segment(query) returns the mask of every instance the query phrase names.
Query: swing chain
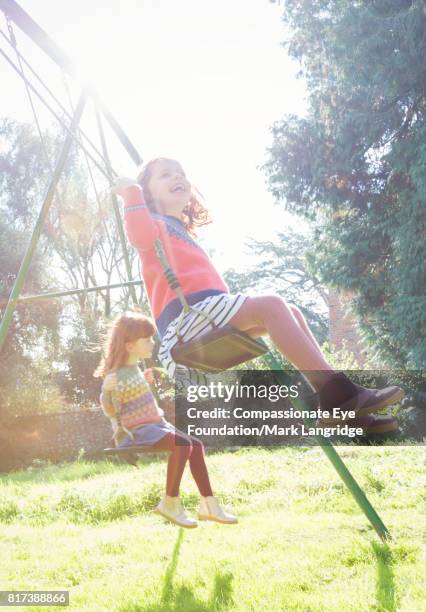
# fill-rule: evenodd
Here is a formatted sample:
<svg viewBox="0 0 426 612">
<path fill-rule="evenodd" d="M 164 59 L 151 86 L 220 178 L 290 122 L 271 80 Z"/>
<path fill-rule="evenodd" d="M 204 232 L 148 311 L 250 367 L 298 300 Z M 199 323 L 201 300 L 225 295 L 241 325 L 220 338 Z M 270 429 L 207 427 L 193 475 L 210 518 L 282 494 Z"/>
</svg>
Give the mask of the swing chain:
<svg viewBox="0 0 426 612">
<path fill-rule="evenodd" d="M 179 281 L 167 258 L 163 243 L 158 238 L 154 244 L 155 251 L 163 269 L 167 281 L 169 286 L 176 294 L 182 306 L 182 311 L 179 317 L 176 329 L 176 334 L 179 343 L 183 341 L 183 337 L 179 332 L 183 322 L 184 316 L 190 312 L 194 312 L 197 313 L 205 319 L 209 321 L 213 329 L 217 329 L 217 325 L 209 315 L 189 305 L 183 292 Z"/>
<path fill-rule="evenodd" d="M 16 50 L 17 46 L 17 42 L 10 18 L 8 14 L 5 14 L 6 21 L 7 27 L 10 37 L 11 43 Z"/>
</svg>

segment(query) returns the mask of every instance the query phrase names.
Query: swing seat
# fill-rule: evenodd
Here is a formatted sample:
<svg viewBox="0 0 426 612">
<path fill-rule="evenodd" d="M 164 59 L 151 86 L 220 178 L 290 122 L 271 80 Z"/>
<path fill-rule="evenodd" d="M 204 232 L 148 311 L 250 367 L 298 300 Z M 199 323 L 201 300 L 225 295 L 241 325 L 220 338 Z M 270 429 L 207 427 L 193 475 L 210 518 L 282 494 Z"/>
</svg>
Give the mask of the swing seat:
<svg viewBox="0 0 426 612">
<path fill-rule="evenodd" d="M 228 324 L 221 328 L 212 330 L 190 341 L 176 344 L 171 351 L 172 358 L 178 364 L 208 372 L 220 372 L 243 363 L 268 352 L 269 346 L 260 338 L 255 339 Z"/>
<path fill-rule="evenodd" d="M 138 454 L 147 452 L 151 452 L 154 450 L 148 446 L 132 446 L 130 447 L 125 447 L 121 448 L 113 447 L 104 449 L 105 454 L 109 455 L 124 456 L 131 454 Z"/>
<path fill-rule="evenodd" d="M 137 455 L 148 452 L 155 452 L 155 449 L 145 446 L 134 446 L 123 448 L 111 447 L 103 449 L 105 454 L 111 456 L 117 456 L 125 461 L 129 464 L 137 468 L 138 468 L 137 461 Z"/>
</svg>

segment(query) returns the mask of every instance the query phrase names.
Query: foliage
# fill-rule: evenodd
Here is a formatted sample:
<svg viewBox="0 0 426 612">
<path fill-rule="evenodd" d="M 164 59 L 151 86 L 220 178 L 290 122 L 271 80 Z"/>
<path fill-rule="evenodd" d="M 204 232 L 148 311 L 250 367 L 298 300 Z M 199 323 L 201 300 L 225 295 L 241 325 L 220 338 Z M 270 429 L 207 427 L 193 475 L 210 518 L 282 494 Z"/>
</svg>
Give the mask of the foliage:
<svg viewBox="0 0 426 612">
<path fill-rule="evenodd" d="M 51 364 L 44 360 L 31 361 L 27 364 L 21 362 L 16 364 L 12 383 L 3 388 L 2 407 L 2 417 L 11 417 L 16 416 L 62 412 L 68 409 L 65 399 L 61 393 L 59 388 L 52 379 L 51 372 Z"/>
<path fill-rule="evenodd" d="M 96 197 L 92 197 L 85 181 L 82 177 L 82 170 L 77 165 L 74 173 L 67 182 L 66 189 L 62 189 L 57 207 L 52 207 L 50 218 L 46 227 L 49 250 L 53 257 L 52 265 L 58 271 L 57 276 L 62 280 L 57 285 L 60 289 L 69 290 L 108 285 L 128 280 L 124 268 L 124 259 L 120 242 L 115 224 L 115 216 L 110 196 L 105 189 L 102 193 L 97 185 Z M 82 316 L 109 316 L 114 306 L 120 305 L 124 310 L 129 306 L 131 293 L 129 287 L 113 291 L 105 290 L 88 293 L 81 292 L 69 298 Z M 129 260 L 136 264 L 136 252 L 129 249 Z"/>
<path fill-rule="evenodd" d="M 174 382 L 169 376 L 165 368 L 161 367 L 153 367 L 152 371 L 154 378 L 151 388 L 153 392 L 156 396 L 157 400 L 160 401 L 166 398 L 172 397 L 174 389 Z"/>
<path fill-rule="evenodd" d="M 0 380 L 3 392 L 0 405 L 8 411 L 35 412 L 63 408 L 62 393 L 72 404 L 98 401 L 98 382 L 92 376 L 99 355 L 87 348 L 96 341 L 100 316 L 111 316 L 114 309 L 126 310 L 130 305 L 130 289 L 123 288 L 119 290 L 84 293 L 54 300 L 49 299 L 18 303 L 0 359 Z M 72 147 L 35 252 L 24 287 L 24 294 L 36 294 L 56 289 L 65 291 L 127 280 L 124 269 L 120 243 L 116 236 L 114 213 L 107 191 L 102 192 L 96 175 L 86 167 L 76 148 Z M 42 134 L 43 143 L 33 127 L 3 117 L 0 122 L 0 316 L 10 293 L 39 213 L 64 136 L 60 131 L 49 130 Z M 15 382 L 22 379 L 24 368 L 30 369 L 25 378 L 34 387 L 34 398 L 22 387 L 20 396 Z M 44 367 L 47 362 L 52 363 L 49 381 L 45 374 Z M 130 259 L 136 267 L 137 254 L 131 249 Z M 38 380 L 45 397 L 38 397 Z"/>
<path fill-rule="evenodd" d="M 58 367 L 54 377 L 56 382 L 68 401 L 81 407 L 99 403 L 100 384 L 99 379 L 93 378 L 93 373 L 99 363 L 101 352 L 99 341 L 100 329 L 100 323 L 98 319 L 93 319 L 89 312 L 74 318 L 68 336 L 58 358 Z"/>
<path fill-rule="evenodd" d="M 283 7 L 283 19 L 289 26 L 290 35 L 285 44 L 291 57 L 298 61 L 307 84 L 309 105 L 307 117 L 288 116 L 273 126 L 273 141 L 265 168 L 272 192 L 293 212 L 310 220 L 313 225 L 315 241 L 307 256 L 310 269 L 325 284 L 354 294 L 354 306 L 365 339 L 385 364 L 395 367 L 423 368 L 426 360 L 426 310 L 425 306 L 426 216 L 426 148 L 425 144 L 426 80 L 426 17 L 422 2 L 415 0 L 377 0 L 372 3 L 333 2 L 289 0 Z"/>
<path fill-rule="evenodd" d="M 61 305 L 52 301 L 18 302 L 0 357 L 0 385 L 2 389 L 0 404 L 3 414 L 15 414 L 21 412 L 50 410 L 62 403 L 57 388 L 49 383 L 44 361 L 54 357 L 59 345 L 58 326 Z M 0 194 L 0 319 L 3 314 L 29 240 L 31 228 L 34 224 L 36 208 L 32 198 L 41 194 L 44 187 L 44 178 L 40 165 L 41 151 L 33 132 L 26 126 L 20 126 L 4 119 L 0 124 Z M 50 280 L 47 270 L 47 257 L 43 249 L 38 249 L 33 258 L 24 287 L 27 293 L 40 293 L 48 288 Z M 30 187 L 29 174 L 30 170 L 37 173 Z"/>
<path fill-rule="evenodd" d="M 308 232 L 301 232 L 293 228 L 289 228 L 282 232 L 277 232 L 275 241 L 262 242 L 251 238 L 247 244 L 251 251 L 259 257 L 259 263 L 241 273 L 230 267 L 223 275 L 231 292 L 246 292 L 253 289 L 257 293 L 280 294 L 288 303 L 292 303 L 298 306 L 317 339 L 321 342 L 325 340 L 328 334 L 328 294 L 315 275 L 307 266 L 305 254 L 313 240 Z"/>
</svg>

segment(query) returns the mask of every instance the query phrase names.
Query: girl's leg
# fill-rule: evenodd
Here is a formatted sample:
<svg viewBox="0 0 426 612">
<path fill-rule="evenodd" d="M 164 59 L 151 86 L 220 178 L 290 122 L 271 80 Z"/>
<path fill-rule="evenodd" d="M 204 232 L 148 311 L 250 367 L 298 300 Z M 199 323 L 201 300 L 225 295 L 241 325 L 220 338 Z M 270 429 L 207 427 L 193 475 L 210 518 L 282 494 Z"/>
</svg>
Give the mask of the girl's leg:
<svg viewBox="0 0 426 612">
<path fill-rule="evenodd" d="M 204 447 L 201 441 L 193 437 L 170 432 L 152 447 L 159 450 L 172 451 L 169 457 L 167 472 L 167 476 L 166 495 L 176 497 L 179 495 L 179 488 L 186 462 L 189 458 L 190 469 L 201 495 L 205 497 L 213 495 L 210 483 L 204 455 Z"/>
<path fill-rule="evenodd" d="M 200 520 L 211 520 L 223 523 L 234 524 L 238 522 L 237 517 L 224 511 L 221 507 L 218 501 L 214 496 L 210 483 L 204 455 L 204 446 L 202 442 L 196 438 L 189 436 L 192 444 L 192 449 L 189 461 L 192 474 L 197 485 L 202 498 L 198 512 L 198 516 Z"/>
<path fill-rule="evenodd" d="M 314 390 L 320 393 L 320 404 L 322 408 L 328 409 L 343 405 L 347 402 L 356 400 L 356 406 L 357 416 L 364 416 L 375 412 L 403 398 L 405 392 L 397 386 L 391 386 L 380 390 L 372 389 L 367 389 L 353 383 L 342 373 L 336 375 L 332 367 L 327 361 L 300 311 L 294 306 L 290 306 L 281 298 L 277 296 L 260 296 L 258 297 L 248 297 L 238 312 L 229 322 L 233 326 L 252 335 L 262 335 L 266 331 L 280 352 L 303 374 Z M 332 384 L 327 384 L 332 379 Z"/>
<path fill-rule="evenodd" d="M 310 329 L 302 313 L 299 308 L 292 304 L 289 304 L 289 307 L 300 326 L 313 345 L 317 352 L 322 355 L 322 351 L 320 346 L 314 335 Z"/>
<path fill-rule="evenodd" d="M 213 494 L 209 479 L 208 472 L 205 460 L 204 447 L 203 443 L 199 440 L 191 436 L 192 450 L 189 459 L 190 470 L 196 483 L 200 493 L 204 497 L 213 496 Z"/>
<path fill-rule="evenodd" d="M 169 432 L 152 447 L 159 450 L 171 451 L 168 462 L 167 470 L 166 495 L 173 497 L 179 496 L 179 489 L 185 465 L 191 454 L 192 445 L 189 439 L 181 435 Z M 179 437 L 179 443 L 176 442 Z"/>
<path fill-rule="evenodd" d="M 284 356 L 299 370 L 303 372 L 315 389 L 321 388 L 330 378 L 334 372 L 332 367 L 327 361 L 322 353 L 320 348 L 309 329 L 301 313 L 295 307 L 291 307 L 278 295 L 248 297 L 240 309 L 228 323 L 241 330 L 253 332 L 253 328 L 264 328 L 273 342 Z"/>
<path fill-rule="evenodd" d="M 296 306 L 292 304 L 288 304 L 288 306 L 295 318 L 299 325 L 306 335 L 311 342 L 314 348 L 322 355 L 321 348 L 317 341 L 315 337 L 309 328 L 307 323 L 301 311 Z M 266 335 L 268 335 L 267 329 L 261 326 L 259 327 L 254 327 L 250 329 L 246 330 L 245 334 L 246 333 L 254 338 Z"/>
</svg>

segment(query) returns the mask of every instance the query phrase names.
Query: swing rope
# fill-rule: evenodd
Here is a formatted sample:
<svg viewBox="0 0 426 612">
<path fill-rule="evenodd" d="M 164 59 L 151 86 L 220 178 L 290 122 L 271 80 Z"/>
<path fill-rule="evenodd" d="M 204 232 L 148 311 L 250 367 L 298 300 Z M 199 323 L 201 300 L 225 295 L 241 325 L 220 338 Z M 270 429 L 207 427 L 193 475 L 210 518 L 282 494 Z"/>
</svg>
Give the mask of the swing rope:
<svg viewBox="0 0 426 612">
<path fill-rule="evenodd" d="M 65 107 L 46 84 L 36 71 L 20 52 L 16 44 L 15 47 L 9 37 L 0 28 L 0 34 L 4 39 L 13 49 L 15 53 L 25 67 L 32 75 L 50 96 L 63 114 L 70 122 L 72 120 L 72 116 Z M 66 131 L 67 127 L 61 117 L 55 113 L 41 93 L 38 92 L 28 79 L 26 79 L 26 86 L 32 90 L 60 124 Z M 84 132 L 80 132 L 82 137 L 91 148 L 94 153 L 103 161 L 102 153 L 97 148 L 90 138 L 84 133 Z M 19 75 L 21 79 L 24 72 L 19 70 L 0 47 L 0 52 Z M 11 28 L 13 28 L 12 22 L 9 20 Z M 83 146 L 80 142 L 79 146 Z M 64 75 L 63 69 L 61 72 Z"/>
<path fill-rule="evenodd" d="M 95 197 L 98 209 L 100 220 L 105 233 L 116 269 L 118 273 L 120 282 L 126 281 L 121 272 L 120 266 L 117 260 L 114 246 L 107 226 L 105 221 L 99 194 L 93 174 L 92 168 L 86 151 L 83 151 L 85 161 L 91 184 Z M 72 115 L 75 111 L 74 106 L 66 75 L 62 72 L 63 81 L 69 104 Z M 110 181 L 112 181 L 112 175 L 113 173 L 108 166 L 107 161 L 104 157 L 104 160 L 110 175 Z M 78 131 L 80 139 L 83 133 L 80 127 Z"/>
<path fill-rule="evenodd" d="M 102 166 L 85 147 L 76 134 L 73 133 L 69 126 L 65 124 L 61 118 L 53 109 L 50 105 L 37 90 L 33 84 L 23 75 L 21 74 L 19 69 L 4 51 L 1 47 L 0 49 L 0 53 L 17 74 L 23 79 L 30 89 L 39 99 L 43 104 L 51 113 L 58 122 L 64 129 L 69 137 L 80 146 L 82 150 L 86 150 L 88 155 L 92 162 L 105 178 L 109 179 L 107 172 Z"/>
</svg>

